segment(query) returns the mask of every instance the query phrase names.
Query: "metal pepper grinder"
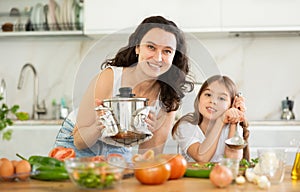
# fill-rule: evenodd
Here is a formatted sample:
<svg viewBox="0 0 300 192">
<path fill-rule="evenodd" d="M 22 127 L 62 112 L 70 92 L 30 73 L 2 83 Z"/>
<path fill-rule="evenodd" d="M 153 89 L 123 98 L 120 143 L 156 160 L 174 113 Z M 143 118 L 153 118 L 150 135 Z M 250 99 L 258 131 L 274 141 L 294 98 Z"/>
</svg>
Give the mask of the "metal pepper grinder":
<svg viewBox="0 0 300 192">
<path fill-rule="evenodd" d="M 282 110 L 281 119 L 286 120 L 291 120 L 295 119 L 295 114 L 294 116 L 293 109 L 294 101 L 288 99 L 290 98 L 286 97 L 286 99 L 282 101 Z"/>
</svg>

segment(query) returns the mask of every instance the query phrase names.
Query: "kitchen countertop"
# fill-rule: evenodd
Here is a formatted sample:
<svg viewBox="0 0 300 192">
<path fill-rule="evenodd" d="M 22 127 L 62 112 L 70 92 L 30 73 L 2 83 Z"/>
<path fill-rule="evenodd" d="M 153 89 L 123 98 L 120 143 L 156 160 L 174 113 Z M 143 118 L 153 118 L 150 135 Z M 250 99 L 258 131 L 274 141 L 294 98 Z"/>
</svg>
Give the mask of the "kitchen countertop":
<svg viewBox="0 0 300 192">
<path fill-rule="evenodd" d="M 62 119 L 57 119 L 59 120 L 29 120 L 23 121 L 17 120 L 13 121 L 14 123 L 14 125 L 61 125 L 63 121 Z"/>
<path fill-rule="evenodd" d="M 118 191 L 127 192 L 141 191 L 145 192 L 156 191 L 173 192 L 178 191 L 182 192 L 199 191 L 199 190 L 207 192 L 247 191 L 256 192 L 268 191 L 277 192 L 296 192 L 300 192 L 300 180 L 294 181 L 290 178 L 291 168 L 290 166 L 286 169 L 284 181 L 282 183 L 275 185 L 271 185 L 270 190 L 263 189 L 259 189 L 257 185 L 247 182 L 242 185 L 232 184 L 225 188 L 218 188 L 212 185 L 209 179 L 203 178 L 183 178 L 176 180 L 170 180 L 163 184 L 159 185 L 143 185 L 138 182 L 134 177 L 132 178 L 122 180 L 121 183 L 116 186 L 116 188 L 107 190 L 100 190 L 103 191 L 116 192 Z M 68 191 L 72 192 L 81 191 L 85 191 L 85 190 L 78 188 L 69 180 L 61 182 L 48 181 L 28 180 L 29 181 L 15 182 L 0 182 L 0 187 L 1 191 L 25 192 L 29 192 L 36 191 L 34 192 L 54 191 L 58 192 L 63 191 Z"/>
<path fill-rule="evenodd" d="M 249 121 L 249 125 L 252 126 L 250 125 L 257 126 L 298 126 L 300 125 L 300 121 L 296 120 L 260 120 L 256 121 Z"/>
<path fill-rule="evenodd" d="M 253 120 L 249 121 L 249 123 L 250 126 L 298 126 L 300 125 L 300 121 L 296 120 Z M 14 125 L 61 125 L 63 121 L 62 119 L 57 119 L 59 120 L 34 120 L 20 121 L 18 120 L 14 121 Z"/>
</svg>

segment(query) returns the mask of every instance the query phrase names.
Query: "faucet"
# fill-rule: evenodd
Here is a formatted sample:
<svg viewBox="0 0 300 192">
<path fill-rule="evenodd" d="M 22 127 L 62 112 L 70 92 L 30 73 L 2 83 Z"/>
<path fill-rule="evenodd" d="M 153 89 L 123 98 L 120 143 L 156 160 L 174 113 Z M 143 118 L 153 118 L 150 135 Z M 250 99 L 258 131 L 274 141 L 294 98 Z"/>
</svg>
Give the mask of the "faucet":
<svg viewBox="0 0 300 192">
<path fill-rule="evenodd" d="M 3 103 L 5 103 L 6 99 L 6 92 L 7 94 L 6 89 L 6 84 L 4 79 L 2 77 L 0 87 L 0 96 L 4 97 L 3 98 Z"/>
<path fill-rule="evenodd" d="M 45 102 L 43 99 L 41 107 L 39 104 L 38 95 L 38 77 L 37 72 L 35 68 L 32 64 L 28 63 L 26 63 L 22 68 L 20 73 L 18 85 L 18 89 L 21 89 L 23 85 L 24 79 L 24 73 L 26 68 L 30 68 L 32 70 L 34 77 L 34 87 L 33 104 L 32 119 L 39 119 L 39 115 L 42 114 L 46 114 L 47 110 L 45 106 Z"/>
</svg>

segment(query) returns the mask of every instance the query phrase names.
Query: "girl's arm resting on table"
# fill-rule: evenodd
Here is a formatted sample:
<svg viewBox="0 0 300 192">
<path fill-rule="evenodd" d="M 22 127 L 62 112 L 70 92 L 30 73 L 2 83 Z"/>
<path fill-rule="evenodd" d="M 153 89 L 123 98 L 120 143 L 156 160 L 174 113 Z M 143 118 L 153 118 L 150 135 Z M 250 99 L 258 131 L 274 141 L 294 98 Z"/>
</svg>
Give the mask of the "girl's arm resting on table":
<svg viewBox="0 0 300 192">
<path fill-rule="evenodd" d="M 209 162 L 213 156 L 216 150 L 220 135 L 224 124 L 221 119 L 220 117 L 215 123 L 210 132 L 206 135 L 206 139 L 201 143 L 198 142 L 193 144 L 188 148 L 187 152 L 195 161 L 200 162 Z"/>
<path fill-rule="evenodd" d="M 168 113 L 163 112 L 163 114 L 159 114 L 160 117 L 158 117 L 156 125 L 157 128 L 153 131 L 153 135 L 151 139 L 139 145 L 139 153 L 143 153 L 149 149 L 150 149 L 154 150 L 155 154 L 159 154 L 162 153 L 166 142 L 170 131 L 173 125 L 175 118 L 176 111 L 173 111 Z"/>
</svg>

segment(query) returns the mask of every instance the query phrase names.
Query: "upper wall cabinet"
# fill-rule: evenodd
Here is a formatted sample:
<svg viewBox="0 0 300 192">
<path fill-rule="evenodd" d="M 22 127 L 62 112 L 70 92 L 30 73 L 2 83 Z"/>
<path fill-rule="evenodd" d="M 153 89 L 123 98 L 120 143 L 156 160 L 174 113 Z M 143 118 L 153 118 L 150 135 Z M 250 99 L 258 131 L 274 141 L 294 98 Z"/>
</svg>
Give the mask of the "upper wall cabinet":
<svg viewBox="0 0 300 192">
<path fill-rule="evenodd" d="M 300 0 L 222 0 L 222 30 L 225 31 L 289 31 L 300 30 Z"/>
<path fill-rule="evenodd" d="M 28 1 L 20 0 L 0 0 L 0 20 L 1 30 L 0 36 L 40 36 L 47 35 L 45 36 L 58 35 L 83 35 L 83 0 L 26 0 Z"/>
<path fill-rule="evenodd" d="M 220 17 L 221 9 L 220 4 L 221 0 L 191 0 L 187 1 L 177 0 L 153 0 L 149 1 L 133 0 L 112 0 L 108 1 L 90 0 L 85 0 L 84 5 L 85 10 L 84 13 L 85 17 L 84 28 L 84 33 L 89 35 L 96 34 L 118 32 L 131 28 L 134 28 L 145 18 L 152 15 L 160 15 L 175 22 L 182 30 L 187 32 L 202 31 L 219 31 L 221 23 Z M 132 32 L 132 29 L 129 31 Z"/>
</svg>

